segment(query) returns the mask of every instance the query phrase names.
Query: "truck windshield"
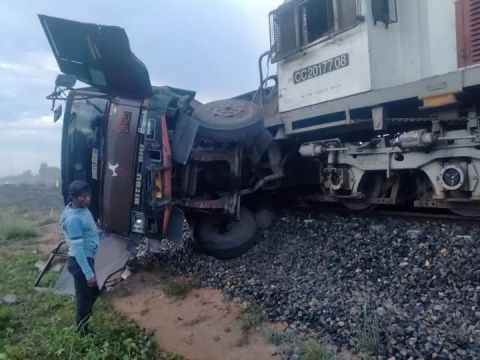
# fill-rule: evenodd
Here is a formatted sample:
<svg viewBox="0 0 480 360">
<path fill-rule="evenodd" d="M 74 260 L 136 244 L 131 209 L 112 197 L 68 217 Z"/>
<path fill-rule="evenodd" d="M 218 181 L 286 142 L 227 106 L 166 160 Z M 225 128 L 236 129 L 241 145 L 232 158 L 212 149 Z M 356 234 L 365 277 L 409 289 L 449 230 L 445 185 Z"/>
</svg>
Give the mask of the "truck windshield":
<svg viewBox="0 0 480 360">
<path fill-rule="evenodd" d="M 79 179 L 83 180 L 89 183 L 92 188 L 92 202 L 90 208 L 95 218 L 98 219 L 100 211 L 100 166 L 103 155 L 102 142 L 102 135 L 106 119 L 106 113 L 108 106 L 108 100 L 101 98 L 88 98 L 84 96 L 74 96 L 69 115 L 65 125 L 67 127 L 64 133 L 64 153 L 65 159 L 64 166 L 66 166 L 65 173 L 67 183 Z"/>
</svg>

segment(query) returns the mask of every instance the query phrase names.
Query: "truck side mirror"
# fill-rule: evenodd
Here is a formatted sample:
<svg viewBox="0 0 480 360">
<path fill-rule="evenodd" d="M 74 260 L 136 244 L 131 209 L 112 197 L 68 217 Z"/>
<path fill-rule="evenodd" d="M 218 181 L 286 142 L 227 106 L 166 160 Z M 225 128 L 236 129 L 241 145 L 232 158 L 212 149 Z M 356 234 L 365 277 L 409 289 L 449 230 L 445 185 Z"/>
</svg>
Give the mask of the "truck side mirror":
<svg viewBox="0 0 480 360">
<path fill-rule="evenodd" d="M 69 89 L 73 88 L 76 83 L 76 79 L 74 76 L 65 74 L 59 74 L 56 79 L 55 84 L 57 87 L 61 87 Z"/>
<path fill-rule="evenodd" d="M 63 111 L 62 105 L 60 105 L 53 111 L 54 115 L 54 123 L 55 123 L 59 120 L 62 115 Z"/>
</svg>

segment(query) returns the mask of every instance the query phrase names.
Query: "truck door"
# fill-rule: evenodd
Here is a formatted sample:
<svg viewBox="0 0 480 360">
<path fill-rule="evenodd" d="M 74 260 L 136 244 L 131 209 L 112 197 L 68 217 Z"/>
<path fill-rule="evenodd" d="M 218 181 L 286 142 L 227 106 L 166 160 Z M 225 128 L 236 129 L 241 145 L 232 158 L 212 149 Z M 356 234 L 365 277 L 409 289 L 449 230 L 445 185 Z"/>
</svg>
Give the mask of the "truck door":
<svg viewBox="0 0 480 360">
<path fill-rule="evenodd" d="M 137 137 L 137 131 L 139 120 L 141 102 L 117 98 L 112 101 L 109 115 L 106 136 L 106 158 L 104 172 L 104 180 L 102 204 L 102 225 L 106 231 L 128 236 L 130 229 L 130 218 L 133 199 L 135 172 Z"/>
<path fill-rule="evenodd" d="M 103 129 L 106 119 L 105 114 L 108 108 L 108 100 L 100 97 L 93 97 L 87 93 L 75 92 L 69 99 L 68 112 L 64 118 L 62 142 L 62 192 L 66 204 L 68 201 L 68 185 L 75 180 L 82 180 L 88 182 L 92 189 L 92 201 L 90 209 L 95 219 L 99 220 L 101 204 L 99 200 L 101 195 L 101 174 L 99 170 L 99 166 L 102 156 L 102 137 Z"/>
<path fill-rule="evenodd" d="M 39 14 L 39 18 L 58 64 L 61 71 L 65 74 L 72 75 L 83 82 L 90 85 L 104 93 L 139 98 L 144 98 L 152 95 L 152 90 L 148 72 L 145 65 L 131 52 L 129 41 L 124 29 L 116 26 L 108 26 L 78 22 Z"/>
</svg>

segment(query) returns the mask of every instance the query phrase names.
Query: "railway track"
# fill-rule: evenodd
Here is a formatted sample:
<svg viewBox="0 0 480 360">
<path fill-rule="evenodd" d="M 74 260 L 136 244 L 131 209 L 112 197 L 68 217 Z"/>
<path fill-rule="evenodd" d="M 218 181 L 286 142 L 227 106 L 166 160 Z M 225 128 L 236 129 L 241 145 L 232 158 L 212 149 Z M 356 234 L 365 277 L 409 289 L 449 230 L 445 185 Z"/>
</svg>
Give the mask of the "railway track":
<svg viewBox="0 0 480 360">
<path fill-rule="evenodd" d="M 469 226 L 480 225 L 480 217 L 466 217 L 444 212 L 415 211 L 407 208 L 400 210 L 398 208 L 392 209 L 378 208 L 373 210 L 355 211 L 339 206 L 335 206 L 330 204 L 326 206 L 324 204 L 320 206 L 300 205 L 294 205 L 286 207 L 290 210 L 307 211 L 317 213 L 326 213 L 335 214 L 341 216 L 373 217 L 384 218 L 392 218 L 422 222 L 433 221 L 445 221 L 451 223 L 455 223 Z"/>
</svg>

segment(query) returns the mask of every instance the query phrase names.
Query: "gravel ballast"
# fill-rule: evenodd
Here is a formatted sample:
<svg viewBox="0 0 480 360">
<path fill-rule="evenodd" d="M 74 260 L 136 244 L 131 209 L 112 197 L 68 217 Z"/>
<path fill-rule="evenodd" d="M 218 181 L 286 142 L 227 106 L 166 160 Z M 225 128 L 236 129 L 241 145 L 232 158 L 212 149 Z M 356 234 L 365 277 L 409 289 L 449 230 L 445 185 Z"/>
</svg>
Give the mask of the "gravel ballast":
<svg viewBox="0 0 480 360">
<path fill-rule="evenodd" d="M 463 226 L 435 221 L 412 222 L 393 218 L 376 218 L 350 215 L 342 216 L 327 214 L 310 215 L 298 212 L 285 214 L 276 219 L 270 228 L 258 235 L 258 242 L 254 248 L 237 259 L 222 261 L 198 253 L 190 248 L 167 246 L 161 254 L 149 255 L 145 261 L 177 274 L 200 275 L 205 285 L 221 289 L 229 296 L 261 305 L 270 320 L 284 322 L 294 329 L 307 332 L 312 330 L 327 341 L 352 350 L 378 351 L 383 357 L 412 358 L 473 359 L 480 358 L 480 270 L 479 265 L 480 245 L 477 226 Z"/>
</svg>

